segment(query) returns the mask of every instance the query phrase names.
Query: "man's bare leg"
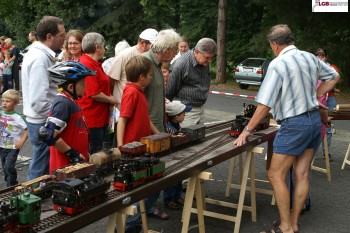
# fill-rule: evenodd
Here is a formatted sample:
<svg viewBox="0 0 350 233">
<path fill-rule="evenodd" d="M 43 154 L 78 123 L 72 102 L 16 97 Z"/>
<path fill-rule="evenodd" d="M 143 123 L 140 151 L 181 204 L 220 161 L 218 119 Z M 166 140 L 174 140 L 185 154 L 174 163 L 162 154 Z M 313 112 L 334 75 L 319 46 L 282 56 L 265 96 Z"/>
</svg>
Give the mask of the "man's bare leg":
<svg viewBox="0 0 350 233">
<path fill-rule="evenodd" d="M 280 229 L 285 233 L 293 233 L 291 222 L 290 213 L 290 196 L 289 191 L 286 184 L 286 175 L 288 170 L 289 170 L 296 158 L 296 156 L 290 156 L 279 154 L 274 153 L 272 157 L 270 168 L 268 172 L 268 176 L 270 181 L 273 188 L 274 193 L 278 208 L 280 217 Z"/>
<path fill-rule="evenodd" d="M 291 215 L 291 221 L 292 227 L 294 231 L 298 231 L 298 224 L 297 226 L 299 216 L 304 204 L 309 192 L 309 170 L 312 158 L 313 158 L 314 149 L 306 149 L 303 154 L 303 155 L 297 157 L 294 163 L 294 172 L 296 180 L 296 184 L 294 194 L 294 200 L 293 207 Z"/>
</svg>

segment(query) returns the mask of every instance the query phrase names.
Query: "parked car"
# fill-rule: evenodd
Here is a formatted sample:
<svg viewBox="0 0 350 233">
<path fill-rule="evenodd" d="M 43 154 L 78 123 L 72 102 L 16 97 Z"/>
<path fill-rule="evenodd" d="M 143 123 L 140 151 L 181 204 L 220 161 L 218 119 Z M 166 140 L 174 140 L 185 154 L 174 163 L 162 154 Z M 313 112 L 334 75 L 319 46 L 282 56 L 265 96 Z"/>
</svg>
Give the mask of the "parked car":
<svg viewBox="0 0 350 233">
<path fill-rule="evenodd" d="M 237 65 L 234 76 L 241 89 L 246 89 L 251 85 L 255 85 L 260 86 L 263 81 L 267 71 L 269 65 L 272 60 L 273 59 L 265 58 L 248 58 L 245 60 Z"/>
</svg>

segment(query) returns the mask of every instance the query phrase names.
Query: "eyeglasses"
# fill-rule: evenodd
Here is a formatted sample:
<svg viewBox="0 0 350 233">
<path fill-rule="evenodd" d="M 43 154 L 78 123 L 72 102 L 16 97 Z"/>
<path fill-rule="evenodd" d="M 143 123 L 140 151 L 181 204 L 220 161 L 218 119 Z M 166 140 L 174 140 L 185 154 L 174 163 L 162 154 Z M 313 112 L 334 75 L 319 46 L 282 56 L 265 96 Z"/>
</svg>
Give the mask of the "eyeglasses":
<svg viewBox="0 0 350 233">
<path fill-rule="evenodd" d="M 200 54 L 201 54 L 204 59 L 205 57 L 205 60 L 210 61 L 211 61 L 215 58 L 215 54 L 210 56 L 206 56 L 205 53 L 200 52 Z"/>
</svg>

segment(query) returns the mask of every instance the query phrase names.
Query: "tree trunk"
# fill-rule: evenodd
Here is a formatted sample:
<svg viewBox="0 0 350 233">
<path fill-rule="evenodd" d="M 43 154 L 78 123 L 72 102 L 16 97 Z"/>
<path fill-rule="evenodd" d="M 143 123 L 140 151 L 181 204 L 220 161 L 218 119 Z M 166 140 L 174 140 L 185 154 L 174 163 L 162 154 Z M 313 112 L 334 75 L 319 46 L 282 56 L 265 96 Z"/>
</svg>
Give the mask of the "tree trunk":
<svg viewBox="0 0 350 233">
<path fill-rule="evenodd" d="M 218 13 L 218 17 L 217 38 L 217 47 L 218 45 L 217 60 L 216 81 L 216 83 L 222 84 L 226 83 L 226 33 L 227 11 L 227 0 L 219 0 Z"/>
</svg>

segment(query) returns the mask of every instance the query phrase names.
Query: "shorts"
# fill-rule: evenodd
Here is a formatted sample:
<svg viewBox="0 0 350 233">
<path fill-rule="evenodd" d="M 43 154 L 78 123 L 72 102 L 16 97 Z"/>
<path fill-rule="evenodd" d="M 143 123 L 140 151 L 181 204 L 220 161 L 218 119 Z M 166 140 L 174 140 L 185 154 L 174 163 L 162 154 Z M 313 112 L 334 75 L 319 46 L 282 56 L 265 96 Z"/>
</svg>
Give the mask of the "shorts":
<svg viewBox="0 0 350 233">
<path fill-rule="evenodd" d="M 273 152 L 279 154 L 290 155 L 295 156 L 302 155 L 306 149 L 317 149 L 319 145 L 321 138 L 321 127 L 322 127 L 319 110 L 318 109 L 312 110 L 296 116 L 285 119 L 281 122 L 281 126 L 277 133 L 273 143 Z"/>
</svg>

